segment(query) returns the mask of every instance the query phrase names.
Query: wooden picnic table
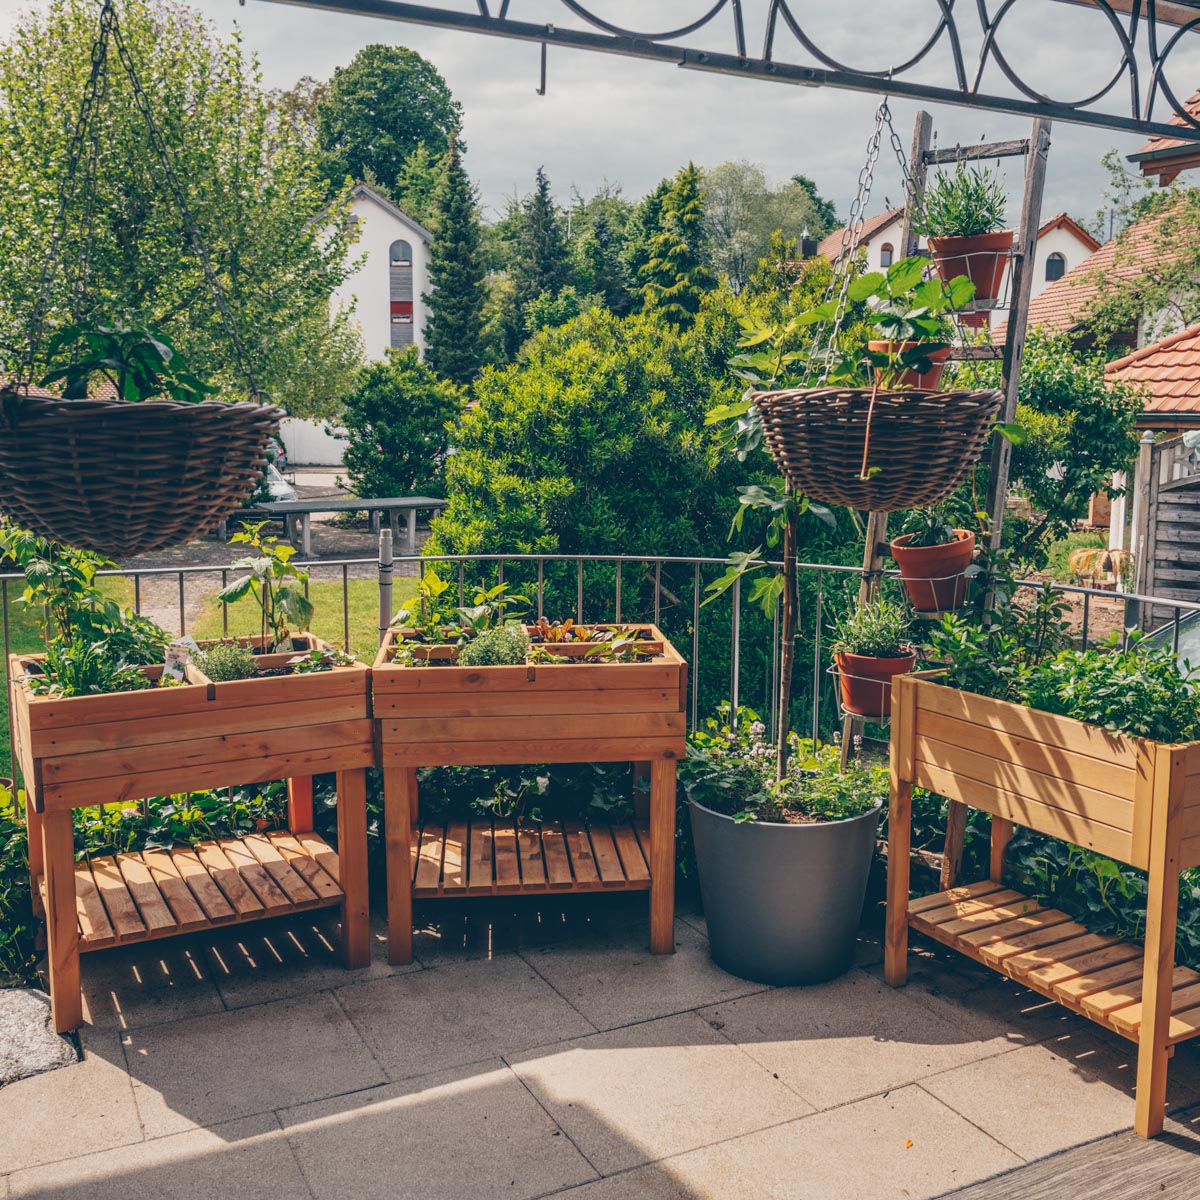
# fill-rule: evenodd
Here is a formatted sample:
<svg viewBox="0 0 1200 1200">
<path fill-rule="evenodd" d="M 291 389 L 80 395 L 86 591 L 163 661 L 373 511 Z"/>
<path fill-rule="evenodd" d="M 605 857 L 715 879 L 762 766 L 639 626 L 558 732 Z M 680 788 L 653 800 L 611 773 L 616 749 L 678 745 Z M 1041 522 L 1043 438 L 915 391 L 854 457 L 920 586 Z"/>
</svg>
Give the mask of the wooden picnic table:
<svg viewBox="0 0 1200 1200">
<path fill-rule="evenodd" d="M 426 497 L 390 497 L 382 498 L 327 497 L 312 499 L 264 502 L 254 505 L 255 511 L 283 520 L 288 539 L 297 541 L 295 524 L 299 523 L 299 548 L 305 558 L 311 557 L 311 516 L 315 513 L 328 513 L 366 511 L 370 519 L 372 532 L 378 532 L 381 516 L 386 513 L 394 536 L 399 539 L 399 519 L 402 513 L 405 518 L 405 552 L 415 554 L 417 515 L 419 511 L 439 512 L 448 505 L 445 499 Z M 225 522 L 221 522 L 219 534 L 223 539 L 226 535 Z"/>
</svg>

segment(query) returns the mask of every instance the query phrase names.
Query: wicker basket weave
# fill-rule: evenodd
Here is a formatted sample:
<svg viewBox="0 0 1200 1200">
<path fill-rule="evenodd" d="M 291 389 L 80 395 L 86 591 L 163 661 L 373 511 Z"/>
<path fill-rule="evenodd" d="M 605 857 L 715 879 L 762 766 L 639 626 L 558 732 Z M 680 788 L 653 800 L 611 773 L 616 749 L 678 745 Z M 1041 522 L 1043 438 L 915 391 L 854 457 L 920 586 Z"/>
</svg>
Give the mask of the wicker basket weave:
<svg viewBox="0 0 1200 1200">
<path fill-rule="evenodd" d="M 273 405 L 208 401 L 194 404 L 155 400 L 138 403 L 98 399 L 74 400 L 29 396 L 22 401 L 13 425 L 0 418 L 0 511 L 21 526 L 57 541 L 121 558 L 177 544 L 209 530 L 235 510 L 254 489 L 265 464 L 268 441 L 285 413 Z"/>
<path fill-rule="evenodd" d="M 819 501 L 866 511 L 895 511 L 934 504 L 948 496 L 979 459 L 1004 396 L 996 390 L 934 392 L 917 390 L 878 391 L 870 424 L 868 478 L 861 478 L 867 419 L 872 397 L 871 389 L 826 388 L 754 393 L 753 402 L 761 416 L 767 443 L 781 472 L 792 487 Z"/>
</svg>

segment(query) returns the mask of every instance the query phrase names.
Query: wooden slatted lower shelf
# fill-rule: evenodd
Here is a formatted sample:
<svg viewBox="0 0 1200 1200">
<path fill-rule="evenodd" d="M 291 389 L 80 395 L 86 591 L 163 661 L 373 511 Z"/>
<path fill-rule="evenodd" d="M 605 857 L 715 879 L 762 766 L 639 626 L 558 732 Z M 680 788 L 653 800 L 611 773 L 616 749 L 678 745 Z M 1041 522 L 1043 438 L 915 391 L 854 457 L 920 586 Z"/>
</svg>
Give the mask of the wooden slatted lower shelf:
<svg viewBox="0 0 1200 1200">
<path fill-rule="evenodd" d="M 989 880 L 912 900 L 907 908 L 910 927 L 996 970 L 1132 1040 L 1137 1040 L 1142 1014 L 1143 947 L 1106 935 L 1092 933 L 1061 911 L 1041 907 L 1038 902 Z M 1200 974 L 1181 966 L 1174 972 L 1169 1042 L 1175 1043 L 1200 1035 Z"/>
<path fill-rule="evenodd" d="M 283 831 L 178 847 L 96 858 L 75 865 L 76 905 L 81 952 L 339 904 L 343 895 L 338 879 L 338 855 L 324 840 L 312 833 L 293 834 Z M 40 876 L 37 882 L 45 904 L 45 882 Z"/>
<path fill-rule="evenodd" d="M 549 822 L 518 827 L 511 821 L 477 819 L 469 821 L 423 823 L 412 847 L 414 895 L 419 898 L 517 893 L 581 892 L 619 890 L 649 890 L 651 878 L 646 855 L 649 845 L 647 829 L 629 823 L 593 824 Z"/>
</svg>

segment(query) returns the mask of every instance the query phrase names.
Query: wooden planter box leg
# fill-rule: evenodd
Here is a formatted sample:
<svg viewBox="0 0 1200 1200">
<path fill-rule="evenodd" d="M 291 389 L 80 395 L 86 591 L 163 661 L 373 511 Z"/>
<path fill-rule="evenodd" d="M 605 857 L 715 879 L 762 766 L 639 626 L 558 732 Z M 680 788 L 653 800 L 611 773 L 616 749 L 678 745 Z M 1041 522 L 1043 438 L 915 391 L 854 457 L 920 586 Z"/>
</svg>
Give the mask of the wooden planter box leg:
<svg viewBox="0 0 1200 1200">
<path fill-rule="evenodd" d="M 1005 854 L 1009 843 L 1013 835 L 1014 826 L 1012 821 L 993 816 L 991 822 L 990 845 L 990 867 L 989 878 L 995 882 L 1001 882 L 1003 874 Z"/>
<path fill-rule="evenodd" d="M 75 892 L 73 823 L 71 809 L 61 808 L 41 814 L 41 836 L 46 888 L 46 918 L 51 1005 L 54 1027 L 57 1033 L 71 1032 L 82 1023 L 82 1005 L 79 944 Z"/>
<path fill-rule="evenodd" d="M 674 953 L 675 820 L 676 816 L 676 763 L 674 759 L 652 760 L 650 774 L 650 950 L 657 955 Z"/>
<path fill-rule="evenodd" d="M 907 980 L 908 915 L 911 863 L 911 843 L 913 740 L 909 732 L 913 726 L 915 698 L 910 688 L 897 676 L 892 688 L 892 749 L 890 757 L 890 790 L 888 828 L 888 858 L 885 935 L 885 982 L 894 987 L 903 986 Z"/>
<path fill-rule="evenodd" d="M 393 965 L 411 964 L 413 956 L 413 874 L 412 847 L 418 800 L 416 768 L 386 767 L 384 772 L 386 862 L 388 918 L 388 962 Z"/>
<path fill-rule="evenodd" d="M 365 768 L 336 772 L 339 882 L 343 891 L 342 912 L 342 957 L 344 965 L 350 969 L 369 966 L 371 957 L 368 901 L 367 850 L 366 777 Z"/>
<path fill-rule="evenodd" d="M 308 776 L 288 778 L 288 829 L 292 834 L 312 832 L 314 828 L 313 813 L 313 778 Z"/>
</svg>

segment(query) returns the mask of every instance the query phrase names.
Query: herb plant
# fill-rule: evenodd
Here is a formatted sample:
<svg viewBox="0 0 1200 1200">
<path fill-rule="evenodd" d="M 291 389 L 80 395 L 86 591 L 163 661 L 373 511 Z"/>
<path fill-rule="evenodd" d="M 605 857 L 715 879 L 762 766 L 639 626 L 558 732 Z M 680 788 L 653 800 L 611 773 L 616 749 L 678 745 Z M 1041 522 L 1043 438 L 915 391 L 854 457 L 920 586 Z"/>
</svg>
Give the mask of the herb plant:
<svg viewBox="0 0 1200 1200">
<path fill-rule="evenodd" d="M 954 523 L 949 517 L 944 508 L 938 507 L 911 510 L 904 524 L 904 533 L 914 535 L 906 545 L 911 548 L 935 547 L 953 543 L 958 539 Z"/>
<path fill-rule="evenodd" d="M 840 618 L 831 628 L 833 652 L 876 658 L 898 658 L 912 652 L 907 640 L 910 630 L 910 620 L 902 605 L 881 597 L 876 601 L 853 608 Z"/>
<path fill-rule="evenodd" d="M 247 524 L 230 539 L 232 545 L 247 545 L 258 552 L 256 556 L 246 556 L 234 562 L 235 567 L 248 569 L 249 573 L 218 592 L 217 599 L 230 604 L 249 595 L 258 603 L 261 612 L 260 643 L 263 650 L 279 649 L 289 636 L 289 627 L 301 630 L 306 629 L 313 615 L 313 606 L 304 589 L 309 577 L 308 572 L 291 564 L 297 550 L 273 536 L 264 536 L 263 531 L 268 523 Z"/>
<path fill-rule="evenodd" d="M 25 683 L 34 695 L 66 697 L 117 693 L 145 689 L 154 685 L 137 666 L 114 656 L 106 641 L 66 643 L 60 640 L 51 643 L 46 650 L 41 674 L 31 672 L 25 676 Z"/>
<path fill-rule="evenodd" d="M 233 643 L 220 643 L 198 653 L 196 657 L 196 665 L 212 682 L 229 682 L 251 678 L 256 674 L 259 664 L 254 655 L 249 649 Z"/>
<path fill-rule="evenodd" d="M 488 629 L 466 643 L 459 653 L 458 663 L 463 666 L 519 665 L 524 663 L 530 647 L 529 638 L 522 627 L 512 624 Z"/>
<path fill-rule="evenodd" d="M 926 189 L 920 214 L 921 232 L 932 237 L 966 237 L 983 235 L 1002 229 L 1005 222 L 1006 199 L 1002 180 L 992 172 L 960 162 L 953 172 L 940 172 Z"/>
</svg>

